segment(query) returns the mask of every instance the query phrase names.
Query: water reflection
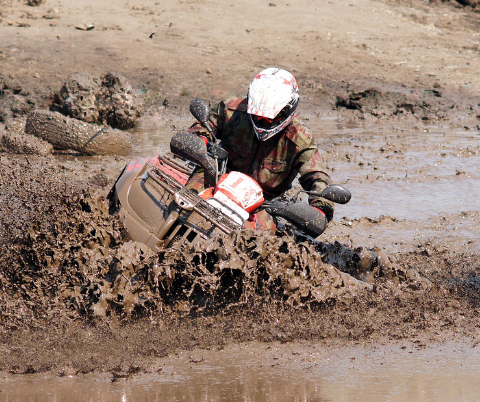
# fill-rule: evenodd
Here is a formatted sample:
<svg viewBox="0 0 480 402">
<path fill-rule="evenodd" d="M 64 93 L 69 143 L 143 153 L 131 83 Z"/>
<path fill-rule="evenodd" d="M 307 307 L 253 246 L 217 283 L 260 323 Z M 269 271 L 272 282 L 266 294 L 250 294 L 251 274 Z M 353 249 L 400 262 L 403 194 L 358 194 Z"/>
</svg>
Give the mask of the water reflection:
<svg viewBox="0 0 480 402">
<path fill-rule="evenodd" d="M 82 375 L 71 377 L 58 377 L 42 375 L 4 376 L 0 381 L 1 390 L 0 401 L 133 401 L 185 401 L 189 402 L 224 401 L 260 401 L 264 402 L 303 401 L 329 401 L 333 402 L 354 401 L 475 401 L 480 391 L 480 379 L 476 372 L 480 359 L 480 352 L 466 341 L 426 347 L 418 344 L 391 344 L 387 346 L 360 345 L 338 348 L 296 344 L 278 345 L 246 345 L 223 351 L 211 351 L 194 364 L 188 354 L 165 359 L 162 372 L 155 374 L 142 374 L 113 383 L 109 374 Z"/>
<path fill-rule="evenodd" d="M 346 185 L 352 191 L 352 201 L 346 205 L 337 207 L 336 220 L 346 217 L 353 219 L 363 217 L 376 218 L 386 215 L 399 219 L 419 220 L 454 212 L 479 210 L 480 188 L 476 184 L 480 178 L 480 166 L 478 162 L 480 134 L 474 131 L 427 126 L 395 128 L 382 127 L 366 128 L 347 122 L 310 115 L 307 123 L 312 129 L 320 149 L 324 152 L 325 162 L 336 182 Z M 138 155 L 152 154 L 167 149 L 171 136 L 175 131 L 190 125 L 193 119 L 187 115 L 170 119 L 150 117 L 143 119 L 132 135 L 134 139 L 134 152 Z"/>
</svg>

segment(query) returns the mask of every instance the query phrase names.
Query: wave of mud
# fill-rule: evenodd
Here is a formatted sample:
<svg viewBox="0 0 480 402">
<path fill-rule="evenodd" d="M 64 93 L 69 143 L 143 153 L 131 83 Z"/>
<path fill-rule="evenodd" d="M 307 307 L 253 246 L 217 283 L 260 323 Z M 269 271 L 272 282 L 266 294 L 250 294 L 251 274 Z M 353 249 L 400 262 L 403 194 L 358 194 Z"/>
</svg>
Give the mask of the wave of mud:
<svg viewBox="0 0 480 402">
<path fill-rule="evenodd" d="M 376 254 L 367 250 L 349 250 L 338 243 L 334 245 L 300 243 L 288 236 L 280 237 L 247 231 L 238 232 L 229 237 L 221 237 L 211 241 L 203 241 L 181 250 L 166 250 L 156 255 L 143 244 L 125 241 L 122 227 L 114 216 L 109 215 L 107 202 L 103 197 L 90 194 L 81 186 L 69 186 L 60 182 L 54 166 L 32 167 L 29 160 L 3 165 L 4 186 L 12 191 L 4 193 L 3 222 L 7 233 L 16 235 L 2 241 L 9 244 L 8 251 L 0 257 L 3 269 L 0 273 L 3 290 L 2 320 L 4 324 L 22 325 L 38 318 L 65 316 L 90 318 L 111 316 L 130 317 L 152 316 L 159 313 L 214 312 L 235 306 L 274 302 L 294 307 L 309 307 L 347 297 L 351 297 L 360 291 L 371 289 L 372 285 L 357 279 L 373 266 L 381 276 L 388 265 L 384 256 L 382 267 L 378 266 Z M 21 171 L 24 180 L 15 180 L 15 171 Z"/>
<path fill-rule="evenodd" d="M 122 241 L 122 229 L 117 220 L 109 215 L 106 200 L 83 192 L 63 198 L 57 205 L 56 218 L 45 222 L 31 222 L 24 234 L 2 257 L 1 282 L 4 290 L 2 316 L 3 323 L 21 325 L 41 317 L 56 317 L 65 314 L 69 317 L 142 316 L 160 314 L 214 312 L 235 306 L 274 303 L 297 307 L 314 306 L 352 296 L 363 290 L 371 290 L 372 286 L 322 261 L 329 260 L 356 276 L 360 274 L 361 261 L 368 261 L 368 270 L 374 262 L 368 251 L 357 252 L 348 250 L 340 245 L 298 243 L 290 236 L 277 237 L 252 231 L 237 232 L 228 237 L 221 237 L 179 250 L 168 250 L 155 254 L 143 244 Z M 19 321 L 18 310 L 23 312 Z"/>
<path fill-rule="evenodd" d="M 251 231 L 240 232 L 180 250 L 169 250 L 156 254 L 142 244 L 126 241 L 119 221 L 108 213 L 108 205 L 99 175 L 81 174 L 78 161 L 72 166 L 47 159 L 30 157 L 16 160 L 1 158 L 1 223 L 2 227 L 0 265 L 0 343 L 0 370 L 22 373 L 56 370 L 61 374 L 108 370 L 118 372 L 134 370 L 153 371 L 160 363 L 154 359 L 180 349 L 217 347 L 229 342 L 311 340 L 362 340 L 438 337 L 450 332 L 476 336 L 476 314 L 480 271 L 478 257 L 458 254 L 430 245 L 408 254 L 386 257 L 380 250 L 352 249 L 339 243 L 317 242 L 300 242 L 289 236 L 269 236 Z M 67 181 L 61 173 L 71 170 L 70 175 L 78 175 L 78 181 Z"/>
</svg>

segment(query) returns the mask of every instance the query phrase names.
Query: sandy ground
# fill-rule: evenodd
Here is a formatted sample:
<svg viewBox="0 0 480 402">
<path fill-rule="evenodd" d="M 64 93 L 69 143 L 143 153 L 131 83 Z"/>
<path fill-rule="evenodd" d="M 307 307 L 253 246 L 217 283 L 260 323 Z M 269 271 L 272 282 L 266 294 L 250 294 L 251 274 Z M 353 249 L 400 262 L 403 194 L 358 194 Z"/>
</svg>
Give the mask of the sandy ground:
<svg viewBox="0 0 480 402">
<path fill-rule="evenodd" d="M 243 1 L 239 3 L 225 3 L 213 1 L 144 2 L 117 2 L 101 7 L 96 1 L 81 1 L 49 2 L 37 7 L 30 7 L 19 1 L 2 1 L 2 67 L 27 86 L 44 95 L 57 91 L 70 73 L 83 70 L 98 76 L 111 69 L 121 72 L 135 86 L 143 89 L 149 98 L 163 101 L 166 97 L 175 107 L 183 107 L 194 96 L 216 100 L 232 95 L 244 94 L 252 76 L 260 69 L 273 65 L 285 68 L 295 73 L 302 91 L 304 107 L 313 106 L 317 100 L 327 99 L 354 81 L 366 81 L 427 89 L 442 88 L 477 95 L 480 86 L 477 70 L 478 38 L 475 12 L 442 4 L 372 2 L 368 1 L 324 2 L 302 0 L 296 3 Z M 90 24 L 95 27 L 90 30 L 75 29 L 85 28 Z"/>
<path fill-rule="evenodd" d="M 478 211 L 462 213 L 461 209 L 425 222 L 400 222 L 387 218 L 374 221 L 367 219 L 332 223 L 327 235 L 341 243 L 339 251 L 347 255 L 359 245 L 375 246 L 386 229 L 398 233 L 401 245 L 392 237 L 383 240 L 391 258 L 391 272 L 383 272 L 370 291 L 301 309 L 262 298 L 240 308 L 229 308 L 183 316 L 178 305 L 158 305 L 149 313 L 126 319 L 122 314 L 129 303 L 118 303 L 118 314 L 94 319 L 95 307 L 78 303 L 86 293 L 93 298 L 105 288 L 99 277 L 108 275 L 121 254 L 124 274 L 134 279 L 140 263 L 151 270 L 169 256 L 154 256 L 122 241 L 120 224 L 109 215 L 103 199 L 129 157 L 83 157 L 61 154 L 42 156 L 1 153 L 0 157 L 1 211 L 1 273 L 2 299 L 0 369 L 14 373 L 52 371 L 65 374 L 85 373 L 99 370 L 123 373 L 135 371 L 156 372 L 163 357 L 178 349 L 205 348 L 237 342 L 307 340 L 340 347 L 351 342 L 385 342 L 398 338 L 421 343 L 461 337 L 477 338 L 479 248 L 474 236 L 478 231 Z M 49 0 L 35 7 L 21 1 L 1 0 L 0 5 L 0 58 L 2 73 L 17 81 L 19 89 L 1 87 L 3 124 L 36 108 L 47 109 L 70 73 L 84 71 L 98 77 L 113 69 L 121 74 L 142 94 L 147 116 L 185 120 L 189 101 L 196 96 L 212 102 L 231 96 L 243 96 L 254 74 L 265 67 L 276 66 L 288 69 L 296 75 L 302 95 L 301 113 L 380 127 L 419 127 L 426 123 L 477 131 L 480 99 L 478 13 L 457 3 L 301 0 L 291 4 L 284 1 L 121 1 L 109 2 Z M 405 144 L 399 135 L 389 149 L 362 146 L 357 171 L 363 169 L 363 161 L 381 152 L 386 161 L 420 144 Z M 327 165 L 336 157 L 346 158 L 351 143 L 325 144 Z M 408 240 L 411 229 L 435 234 L 436 243 Z M 468 150 L 458 146 L 454 151 L 478 159 L 479 147 L 473 143 Z M 444 224 L 452 229 L 453 236 L 444 235 Z M 171 266 L 178 269 L 178 260 L 172 259 Z M 301 253 L 294 245 L 290 245 L 292 253 Z"/>
</svg>

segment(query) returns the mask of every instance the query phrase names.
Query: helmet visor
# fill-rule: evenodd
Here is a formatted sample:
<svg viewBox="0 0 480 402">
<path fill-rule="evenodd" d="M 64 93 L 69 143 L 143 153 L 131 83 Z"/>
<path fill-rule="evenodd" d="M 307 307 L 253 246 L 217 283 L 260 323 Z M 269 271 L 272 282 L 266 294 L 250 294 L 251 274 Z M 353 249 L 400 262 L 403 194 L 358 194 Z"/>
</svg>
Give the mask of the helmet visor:
<svg viewBox="0 0 480 402">
<path fill-rule="evenodd" d="M 253 115 L 251 115 L 252 120 L 256 127 L 262 130 L 270 130 L 276 127 L 282 123 L 285 119 L 286 115 L 287 115 L 284 108 L 283 110 L 279 112 L 276 117 L 272 119 L 261 116 Z"/>
</svg>

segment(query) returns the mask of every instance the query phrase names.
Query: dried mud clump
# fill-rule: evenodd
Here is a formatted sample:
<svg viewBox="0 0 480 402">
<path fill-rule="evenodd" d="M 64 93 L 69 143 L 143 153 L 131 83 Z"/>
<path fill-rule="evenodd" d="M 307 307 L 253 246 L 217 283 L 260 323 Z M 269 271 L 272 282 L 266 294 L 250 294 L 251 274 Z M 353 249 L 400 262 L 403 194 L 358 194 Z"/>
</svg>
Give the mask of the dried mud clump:
<svg viewBox="0 0 480 402">
<path fill-rule="evenodd" d="M 451 119 L 455 115 L 454 111 L 466 111 L 470 118 L 474 119 L 480 114 L 479 99 L 463 94 L 458 94 L 438 88 L 432 88 L 424 90 L 390 86 L 384 88 L 366 83 L 350 83 L 344 93 L 337 96 L 336 103 L 336 108 L 349 110 L 357 119 L 364 119 L 369 116 L 381 119 L 415 119 L 427 121 L 443 121 Z"/>
<path fill-rule="evenodd" d="M 133 89 L 123 76 L 114 72 L 109 72 L 103 77 L 94 77 L 83 71 L 70 75 L 58 94 L 53 95 L 51 110 L 89 123 L 109 125 L 114 128 L 129 129 L 133 127 L 137 119 L 142 116 L 144 109 L 143 104 L 139 97 L 139 93 Z"/>
<path fill-rule="evenodd" d="M 0 122 L 4 122 L 12 118 L 24 115 L 28 113 L 35 108 L 38 103 L 36 96 L 31 93 L 31 91 L 26 88 L 17 81 L 12 75 L 0 72 Z"/>
</svg>

